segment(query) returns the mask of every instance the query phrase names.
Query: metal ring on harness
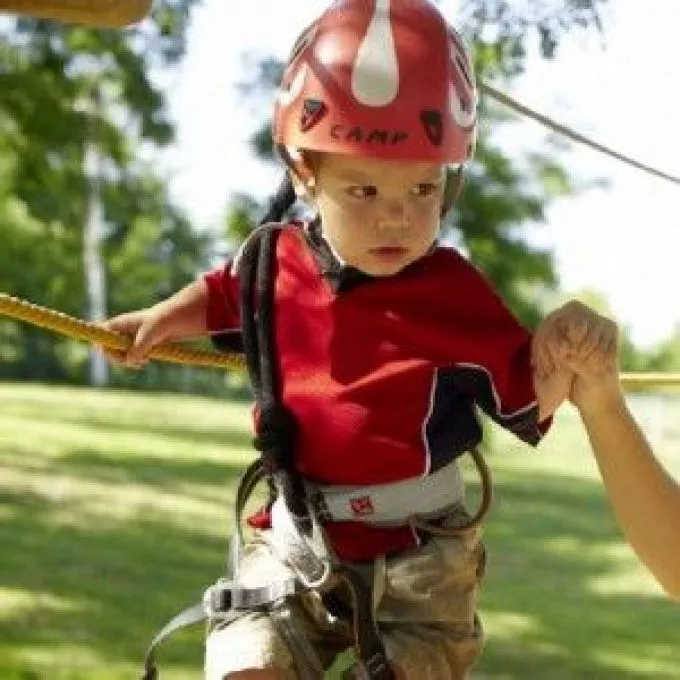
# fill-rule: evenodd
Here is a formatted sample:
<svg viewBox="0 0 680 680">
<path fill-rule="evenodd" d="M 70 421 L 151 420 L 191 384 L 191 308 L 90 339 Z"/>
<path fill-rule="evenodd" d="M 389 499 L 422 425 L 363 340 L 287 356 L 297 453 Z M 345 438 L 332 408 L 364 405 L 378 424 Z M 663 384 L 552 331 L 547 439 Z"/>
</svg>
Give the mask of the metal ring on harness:
<svg viewBox="0 0 680 680">
<path fill-rule="evenodd" d="M 473 516 L 463 524 L 455 526 L 440 526 L 416 516 L 408 518 L 408 523 L 412 528 L 429 533 L 435 536 L 443 537 L 460 535 L 478 526 L 489 511 L 493 498 L 492 475 L 479 449 L 474 448 L 469 451 L 481 478 L 482 496 L 479 507 Z"/>
</svg>

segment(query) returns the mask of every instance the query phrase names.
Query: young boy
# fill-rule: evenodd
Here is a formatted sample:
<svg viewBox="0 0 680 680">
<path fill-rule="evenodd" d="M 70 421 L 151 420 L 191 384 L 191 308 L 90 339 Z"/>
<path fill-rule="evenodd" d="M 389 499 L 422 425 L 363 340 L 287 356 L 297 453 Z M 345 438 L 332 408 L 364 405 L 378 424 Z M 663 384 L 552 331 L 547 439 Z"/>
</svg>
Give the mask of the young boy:
<svg viewBox="0 0 680 680">
<path fill-rule="evenodd" d="M 455 198 L 465 165 L 472 159 L 476 132 L 476 92 L 470 59 L 459 37 L 428 0 L 338 0 L 304 32 L 294 48 L 276 101 L 273 136 L 297 192 L 311 202 L 318 216 L 309 223 L 282 224 L 272 262 L 274 359 L 279 376 L 279 400 L 298 428 L 293 452 L 295 473 L 339 506 L 323 523 L 327 544 L 340 564 L 372 565 L 372 598 L 387 654 L 398 678 L 465 679 L 482 648 L 482 630 L 475 612 L 477 586 L 484 572 L 484 552 L 477 526 L 453 535 L 444 529 L 468 522 L 456 459 L 479 444 L 482 432 L 475 416 L 474 404 L 526 441 L 537 445 L 555 408 L 569 395 L 573 373 L 564 363 L 611 350 L 601 319 L 581 306 L 568 305 L 552 315 L 532 351 L 532 336 L 513 317 L 481 274 L 454 250 L 436 244 L 441 216 Z M 125 361 L 137 365 L 158 342 L 211 333 L 219 344 L 221 332 L 241 327 L 239 266 L 232 262 L 207 274 L 159 305 L 110 320 L 109 327 L 135 336 Z M 207 641 L 206 678 L 291 678 L 304 676 L 289 644 L 266 611 L 252 611 L 226 626 L 215 625 Z M 347 623 L 319 608 L 319 600 L 310 596 L 298 598 L 290 614 L 319 658 L 311 666 L 317 676 L 351 640 Z M 262 538 L 248 546 L 238 571 L 244 582 L 260 585 L 282 569 L 267 539 L 270 516 L 264 516 Z M 377 506 L 378 489 L 410 489 L 385 509 Z M 294 197 L 288 183 L 278 195 L 287 199 L 269 219 L 276 222 Z M 448 478 L 447 498 L 429 498 L 433 483 Z M 429 524 L 411 521 L 422 512 Z"/>
</svg>

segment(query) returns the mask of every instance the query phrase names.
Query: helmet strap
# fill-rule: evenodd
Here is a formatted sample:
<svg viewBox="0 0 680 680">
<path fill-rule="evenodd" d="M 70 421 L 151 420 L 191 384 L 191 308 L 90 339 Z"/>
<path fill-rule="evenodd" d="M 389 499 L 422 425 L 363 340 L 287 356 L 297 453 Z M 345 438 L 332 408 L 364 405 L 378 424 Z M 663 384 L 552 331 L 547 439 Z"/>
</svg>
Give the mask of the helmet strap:
<svg viewBox="0 0 680 680">
<path fill-rule="evenodd" d="M 463 170 L 464 166 L 446 167 L 446 176 L 444 190 L 444 194 L 442 202 L 441 216 L 444 217 L 451 208 L 459 196 L 462 190 L 464 174 Z"/>
</svg>

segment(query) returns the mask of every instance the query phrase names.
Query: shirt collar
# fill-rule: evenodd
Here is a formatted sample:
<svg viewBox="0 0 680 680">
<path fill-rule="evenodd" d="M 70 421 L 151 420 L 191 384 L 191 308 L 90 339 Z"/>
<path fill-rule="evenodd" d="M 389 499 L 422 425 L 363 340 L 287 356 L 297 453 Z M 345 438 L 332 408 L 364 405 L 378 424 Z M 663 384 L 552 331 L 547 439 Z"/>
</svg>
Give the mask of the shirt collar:
<svg viewBox="0 0 680 680">
<path fill-rule="evenodd" d="M 346 264 L 333 249 L 323 235 L 320 216 L 316 216 L 314 219 L 304 225 L 304 231 L 307 242 L 320 268 L 322 276 L 328 281 L 335 293 L 346 292 L 362 284 L 377 280 L 379 278 L 368 274 L 355 267 Z M 437 241 L 435 241 L 424 257 L 434 252 L 437 247 Z"/>
<path fill-rule="evenodd" d="M 308 243 L 320 267 L 322 276 L 328 281 L 334 292 L 339 293 L 346 292 L 361 284 L 375 280 L 376 278 L 350 265 L 344 263 L 323 236 L 320 217 L 316 217 L 305 226 L 305 235 Z"/>
</svg>

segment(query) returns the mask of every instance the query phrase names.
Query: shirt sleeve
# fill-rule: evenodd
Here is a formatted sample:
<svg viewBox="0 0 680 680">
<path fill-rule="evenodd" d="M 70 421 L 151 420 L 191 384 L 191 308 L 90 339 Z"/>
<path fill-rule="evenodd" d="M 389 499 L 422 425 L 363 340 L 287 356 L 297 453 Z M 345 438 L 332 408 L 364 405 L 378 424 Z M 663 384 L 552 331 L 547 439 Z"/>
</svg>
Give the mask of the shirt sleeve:
<svg viewBox="0 0 680 680">
<path fill-rule="evenodd" d="M 538 404 L 534 386 L 530 352 L 532 335 L 529 330 L 522 326 L 483 274 L 473 266 L 465 262 L 466 271 L 461 282 L 463 298 L 472 301 L 466 313 L 466 327 L 475 331 L 471 342 L 470 361 L 456 362 L 456 370 L 458 379 L 482 410 L 497 423 L 531 445 L 536 445 L 549 428 L 551 418 L 538 423 Z"/>
<path fill-rule="evenodd" d="M 233 270 L 232 261 L 228 260 L 224 265 L 207 272 L 202 275 L 208 289 L 208 299 L 206 311 L 206 326 L 214 345 L 219 349 L 226 351 L 242 351 L 242 344 L 240 334 L 240 324 L 239 283 L 237 275 Z"/>
</svg>

